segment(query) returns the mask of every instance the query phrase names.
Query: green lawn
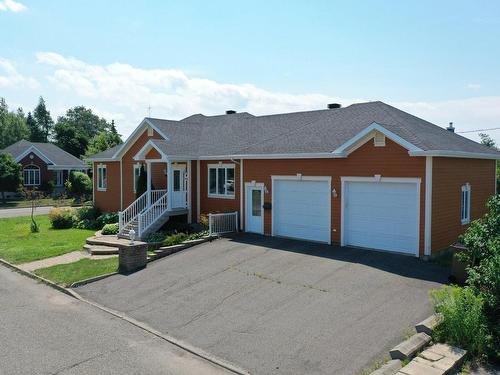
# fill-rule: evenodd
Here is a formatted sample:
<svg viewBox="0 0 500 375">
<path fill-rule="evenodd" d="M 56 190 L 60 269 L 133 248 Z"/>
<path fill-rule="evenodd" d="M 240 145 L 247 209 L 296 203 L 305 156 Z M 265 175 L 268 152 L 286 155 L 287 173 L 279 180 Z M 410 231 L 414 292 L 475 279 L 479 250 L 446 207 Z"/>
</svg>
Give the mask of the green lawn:
<svg viewBox="0 0 500 375">
<path fill-rule="evenodd" d="M 48 206 L 69 206 L 74 205 L 74 199 L 60 199 L 44 198 L 37 201 L 37 207 Z M 22 208 L 31 207 L 31 201 L 27 200 L 6 200 L 6 202 L 2 202 L 0 199 L 0 209 L 11 208 Z"/>
<path fill-rule="evenodd" d="M 95 260 L 87 259 L 82 259 L 76 262 L 67 264 L 62 264 L 40 269 L 34 271 L 34 273 L 44 278 L 52 281 L 60 285 L 67 287 L 75 282 L 110 273 L 117 271 L 118 267 L 118 257 Z"/>
<path fill-rule="evenodd" d="M 36 221 L 40 227 L 40 232 L 36 233 L 30 233 L 30 217 L 20 217 L 0 219 L 0 258 L 4 259 L 14 264 L 18 264 L 51 257 L 77 250 L 81 250 L 87 238 L 94 235 L 95 231 L 91 230 L 73 229 L 67 229 L 55 230 L 50 228 L 50 222 L 47 215 L 36 216 Z"/>
</svg>

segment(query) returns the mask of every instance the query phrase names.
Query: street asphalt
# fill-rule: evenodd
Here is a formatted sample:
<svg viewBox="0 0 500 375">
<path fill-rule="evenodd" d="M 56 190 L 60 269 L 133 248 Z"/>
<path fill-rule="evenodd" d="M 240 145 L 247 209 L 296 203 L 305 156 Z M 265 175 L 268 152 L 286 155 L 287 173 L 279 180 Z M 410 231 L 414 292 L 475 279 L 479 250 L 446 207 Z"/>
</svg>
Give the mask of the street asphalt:
<svg viewBox="0 0 500 375">
<path fill-rule="evenodd" d="M 388 350 L 400 341 L 412 326 L 431 314 L 428 291 L 447 281 L 447 272 L 438 266 L 412 257 L 372 251 L 337 247 L 290 240 L 249 235 L 239 235 L 232 239 L 223 239 L 197 246 L 149 264 L 146 269 L 127 276 L 118 275 L 78 288 L 78 293 L 148 324 L 157 330 L 167 333 L 237 365 L 255 374 L 322 374 L 353 375 L 371 365 L 373 361 L 388 355 Z"/>
<path fill-rule="evenodd" d="M 5 218 L 23 216 L 30 216 L 31 214 L 31 208 L 10 208 L 6 209 L 0 209 L 0 218 Z M 47 206 L 45 207 L 37 207 L 35 211 L 35 215 L 42 215 L 50 213 L 48 212 L 54 207 L 50 206 Z"/>
<path fill-rule="evenodd" d="M 0 375 L 55 374 L 83 374 L 87 375 L 100 374 L 175 374 L 182 375 L 201 374 L 220 375 L 228 373 L 215 365 L 192 354 L 127 322 L 24 276 L 0 265 Z"/>
</svg>

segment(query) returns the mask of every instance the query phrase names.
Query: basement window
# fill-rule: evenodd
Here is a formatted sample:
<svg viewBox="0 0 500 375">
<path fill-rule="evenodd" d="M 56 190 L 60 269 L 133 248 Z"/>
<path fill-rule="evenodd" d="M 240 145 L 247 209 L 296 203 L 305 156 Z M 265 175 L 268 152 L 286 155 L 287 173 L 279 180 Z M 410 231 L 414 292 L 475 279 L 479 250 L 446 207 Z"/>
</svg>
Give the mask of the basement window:
<svg viewBox="0 0 500 375">
<path fill-rule="evenodd" d="M 461 221 L 462 225 L 469 224 L 470 222 L 470 204 L 471 192 L 471 188 L 469 182 L 461 187 Z"/>
</svg>

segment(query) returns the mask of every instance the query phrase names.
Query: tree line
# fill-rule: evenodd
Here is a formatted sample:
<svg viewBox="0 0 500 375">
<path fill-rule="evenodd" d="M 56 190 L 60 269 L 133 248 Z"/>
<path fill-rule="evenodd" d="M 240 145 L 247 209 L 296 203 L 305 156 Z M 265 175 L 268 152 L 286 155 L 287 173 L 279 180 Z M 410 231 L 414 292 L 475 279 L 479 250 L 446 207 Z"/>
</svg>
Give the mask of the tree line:
<svg viewBox="0 0 500 375">
<path fill-rule="evenodd" d="M 15 111 L 10 111 L 4 98 L 0 98 L 0 150 L 20 140 L 24 139 L 32 142 L 53 143 L 62 149 L 75 156 L 81 158 L 95 154 L 122 143 L 121 137 L 117 132 L 114 120 L 109 122 L 93 113 L 91 109 L 79 106 L 68 109 L 63 116 L 59 116 L 55 122 L 46 106 L 44 99 L 40 97 L 37 106 L 31 111 L 26 114 L 23 109 L 19 108 Z"/>
</svg>

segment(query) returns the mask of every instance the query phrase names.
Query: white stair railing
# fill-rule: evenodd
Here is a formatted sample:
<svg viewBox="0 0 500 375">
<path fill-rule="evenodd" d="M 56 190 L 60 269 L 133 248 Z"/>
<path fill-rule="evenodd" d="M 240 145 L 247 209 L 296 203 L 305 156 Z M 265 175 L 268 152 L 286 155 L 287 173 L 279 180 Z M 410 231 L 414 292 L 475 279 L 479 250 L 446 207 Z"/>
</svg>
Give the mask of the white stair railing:
<svg viewBox="0 0 500 375">
<path fill-rule="evenodd" d="M 139 197 L 123 211 L 119 212 L 119 232 L 121 233 L 125 227 L 138 217 L 138 215 L 146 209 L 153 204 L 161 197 L 166 193 L 166 190 L 151 190 L 148 195 L 148 190 Z"/>
<path fill-rule="evenodd" d="M 168 200 L 168 194 L 165 190 L 163 194 L 148 208 L 138 215 L 138 237 L 140 238 L 150 226 L 154 224 L 158 218 L 162 216 L 168 208 L 167 204 Z"/>
<path fill-rule="evenodd" d="M 233 232 L 238 232 L 238 211 L 235 212 L 225 213 L 209 214 L 209 235 L 216 235 Z"/>
</svg>

